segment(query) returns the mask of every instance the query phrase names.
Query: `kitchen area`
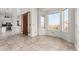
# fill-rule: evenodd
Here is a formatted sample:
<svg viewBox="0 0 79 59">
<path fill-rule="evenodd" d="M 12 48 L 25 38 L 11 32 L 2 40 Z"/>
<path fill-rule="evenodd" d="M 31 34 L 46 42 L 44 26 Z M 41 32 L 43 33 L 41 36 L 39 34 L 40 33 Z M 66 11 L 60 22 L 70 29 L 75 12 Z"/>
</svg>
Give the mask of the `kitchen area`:
<svg viewBox="0 0 79 59">
<path fill-rule="evenodd" d="M 2 33 L 6 32 L 7 31 L 12 31 L 12 24 L 9 22 L 4 22 L 0 24 L 0 29 Z"/>
<path fill-rule="evenodd" d="M 21 32 L 21 21 L 19 20 L 21 20 L 18 15 L 18 17 L 16 16 L 11 15 L 13 14 L 8 13 L 4 14 L 6 13 L 2 13 L 1 15 L 0 13 L 0 33 L 8 33 L 6 34 L 10 33 L 8 32 L 16 34 Z"/>
<path fill-rule="evenodd" d="M 7 31 L 12 31 L 12 20 L 11 22 L 12 18 L 12 17 L 8 15 L 0 14 L 0 33 L 3 33 Z"/>
<path fill-rule="evenodd" d="M 13 34 L 20 34 L 21 33 L 22 35 L 23 31 L 23 14 L 27 12 L 25 11 L 30 9 L 26 9 L 12 8 L 0 8 L 0 37 L 1 35 L 5 35 L 5 34 L 7 35 L 10 34 L 8 35 Z M 29 21 L 28 20 L 28 22 L 29 22 Z M 29 26 L 29 25 L 28 24 L 28 26 Z"/>
</svg>

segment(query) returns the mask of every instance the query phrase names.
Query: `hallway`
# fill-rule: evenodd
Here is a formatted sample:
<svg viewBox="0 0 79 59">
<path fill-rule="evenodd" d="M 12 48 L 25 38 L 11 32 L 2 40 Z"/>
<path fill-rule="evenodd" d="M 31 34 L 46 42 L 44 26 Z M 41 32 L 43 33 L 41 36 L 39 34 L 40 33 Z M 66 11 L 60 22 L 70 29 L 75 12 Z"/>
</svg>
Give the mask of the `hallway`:
<svg viewBox="0 0 79 59">
<path fill-rule="evenodd" d="M 10 33 L 7 34 L 7 32 L 4 36 L 3 34 L 1 35 L 0 36 L 0 51 L 75 51 L 75 49 L 74 44 L 68 42 L 62 39 L 57 38 L 49 36 L 39 36 L 31 38 L 32 37 L 28 37 L 24 35 L 20 34 L 14 35 Z"/>
</svg>

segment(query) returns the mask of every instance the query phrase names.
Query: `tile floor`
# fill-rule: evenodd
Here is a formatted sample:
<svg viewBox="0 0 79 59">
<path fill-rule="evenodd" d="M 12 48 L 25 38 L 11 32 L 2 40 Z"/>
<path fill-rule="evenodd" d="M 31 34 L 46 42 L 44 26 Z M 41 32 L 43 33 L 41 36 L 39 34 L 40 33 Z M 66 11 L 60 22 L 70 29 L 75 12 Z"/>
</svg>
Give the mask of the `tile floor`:
<svg viewBox="0 0 79 59">
<path fill-rule="evenodd" d="M 75 47 L 74 44 L 68 42 L 62 39 L 57 38 L 48 36 L 40 36 L 34 37 L 32 38 L 21 34 L 15 35 L 11 33 L 4 34 L 0 33 L 0 51 L 75 51 Z"/>
</svg>

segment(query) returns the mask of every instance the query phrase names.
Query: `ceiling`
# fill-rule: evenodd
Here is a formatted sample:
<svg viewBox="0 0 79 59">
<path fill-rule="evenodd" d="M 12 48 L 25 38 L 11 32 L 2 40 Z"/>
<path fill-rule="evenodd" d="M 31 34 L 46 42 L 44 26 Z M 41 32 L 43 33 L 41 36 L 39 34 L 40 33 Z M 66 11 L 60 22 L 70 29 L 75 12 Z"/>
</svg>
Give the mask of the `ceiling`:
<svg viewBox="0 0 79 59">
<path fill-rule="evenodd" d="M 20 15 L 27 12 L 29 9 L 27 8 L 0 8 L 0 15 L 5 15 L 3 14 L 12 15 Z"/>
<path fill-rule="evenodd" d="M 23 8 L 0 8 L 0 15 L 6 15 L 4 14 L 9 15 L 20 15 L 21 14 L 21 10 L 23 10 Z"/>
<path fill-rule="evenodd" d="M 29 10 L 29 8 L 0 8 L 0 15 L 5 15 L 3 14 L 11 15 L 16 14 L 14 15 L 19 15 L 24 13 L 28 11 L 26 10 Z M 39 8 L 40 13 L 43 14 L 52 13 L 59 12 L 64 9 L 66 8 Z"/>
<path fill-rule="evenodd" d="M 39 8 L 40 13 L 42 14 L 46 14 L 59 12 L 65 9 L 66 8 Z"/>
<path fill-rule="evenodd" d="M 9 8 L 0 8 L 0 15 L 8 14 L 12 15 L 11 14 L 15 13 L 15 10 L 17 9 Z"/>
<path fill-rule="evenodd" d="M 56 12 L 66 9 L 64 8 L 39 8 L 40 11 L 51 11 L 55 12 L 58 11 Z"/>
</svg>

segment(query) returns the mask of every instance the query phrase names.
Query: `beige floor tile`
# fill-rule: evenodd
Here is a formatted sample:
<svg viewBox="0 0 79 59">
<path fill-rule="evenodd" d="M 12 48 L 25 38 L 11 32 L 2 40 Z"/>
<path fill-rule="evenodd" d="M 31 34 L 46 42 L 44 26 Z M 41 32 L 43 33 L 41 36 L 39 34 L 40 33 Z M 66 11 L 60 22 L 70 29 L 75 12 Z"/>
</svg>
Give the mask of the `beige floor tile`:
<svg viewBox="0 0 79 59">
<path fill-rule="evenodd" d="M 16 35 L 11 33 L 3 33 L 5 34 L 0 33 L 0 51 L 74 51 L 75 49 L 75 48 L 74 44 L 68 42 L 63 39 L 53 37 L 49 36 L 41 36 L 33 37 L 33 38 L 20 34 Z"/>
</svg>

